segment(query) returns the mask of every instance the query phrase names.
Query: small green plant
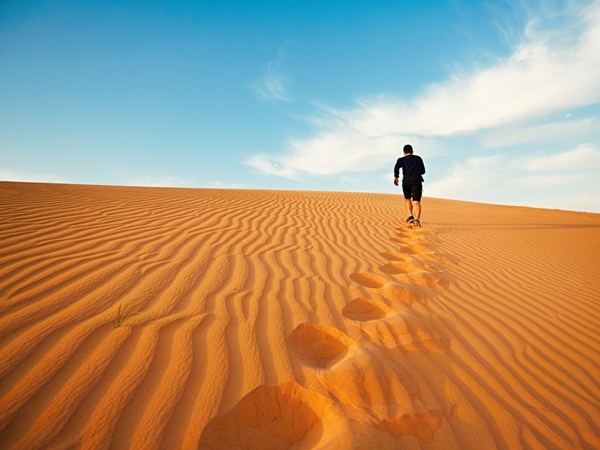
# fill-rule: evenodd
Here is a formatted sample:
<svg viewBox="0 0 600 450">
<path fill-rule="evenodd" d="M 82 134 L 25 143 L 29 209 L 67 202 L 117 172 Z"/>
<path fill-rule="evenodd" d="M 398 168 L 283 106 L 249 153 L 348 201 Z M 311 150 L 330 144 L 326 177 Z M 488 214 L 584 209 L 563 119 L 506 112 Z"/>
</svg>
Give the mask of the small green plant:
<svg viewBox="0 0 600 450">
<path fill-rule="evenodd" d="M 131 314 L 132 314 L 130 305 L 126 303 L 124 307 L 122 304 L 119 304 L 116 318 L 113 322 L 113 326 L 115 329 L 121 326 L 126 317 L 127 317 Z"/>
</svg>

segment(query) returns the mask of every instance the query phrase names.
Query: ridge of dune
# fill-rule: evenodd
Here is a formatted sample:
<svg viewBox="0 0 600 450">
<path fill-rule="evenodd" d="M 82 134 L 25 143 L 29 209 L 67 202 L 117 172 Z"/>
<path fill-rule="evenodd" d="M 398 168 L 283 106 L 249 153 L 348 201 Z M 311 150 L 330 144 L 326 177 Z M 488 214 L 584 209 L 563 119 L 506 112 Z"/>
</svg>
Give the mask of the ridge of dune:
<svg viewBox="0 0 600 450">
<path fill-rule="evenodd" d="M 397 449 L 600 449 L 600 214 L 480 204 L 424 198 L 423 229 L 412 229 L 406 224 L 400 195 L 358 193 L 118 187 L 0 182 L 0 448 L 13 449 L 105 448 L 260 449 Z"/>
</svg>

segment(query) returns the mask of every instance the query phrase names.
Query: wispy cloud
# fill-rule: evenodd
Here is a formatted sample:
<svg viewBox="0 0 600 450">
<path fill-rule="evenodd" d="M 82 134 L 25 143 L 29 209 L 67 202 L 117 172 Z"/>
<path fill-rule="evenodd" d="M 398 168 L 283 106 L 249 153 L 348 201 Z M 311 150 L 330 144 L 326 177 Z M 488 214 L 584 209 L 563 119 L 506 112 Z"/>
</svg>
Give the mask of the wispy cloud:
<svg viewBox="0 0 600 450">
<path fill-rule="evenodd" d="M 505 147 L 530 142 L 562 141 L 576 139 L 584 139 L 588 136 L 592 137 L 597 134 L 600 129 L 600 117 L 587 117 L 580 119 L 574 119 L 572 114 L 567 114 L 562 121 L 555 121 L 538 125 L 532 125 L 528 123 L 517 123 L 506 127 L 498 128 L 492 130 L 481 137 L 481 142 L 484 147 L 491 148 Z"/>
<path fill-rule="evenodd" d="M 600 1 L 596 1 L 583 8 L 573 11 L 555 28 L 545 26 L 544 18 L 532 18 L 524 32 L 523 37 L 510 57 L 499 60 L 491 66 L 455 74 L 445 82 L 430 86 L 414 98 L 406 100 L 384 97 L 360 100 L 352 110 L 321 110 L 322 115 L 315 123 L 314 136 L 304 139 L 290 139 L 284 151 L 278 155 L 257 155 L 250 158 L 248 164 L 261 171 L 290 178 L 298 177 L 304 174 L 315 176 L 375 169 L 389 163 L 389 154 L 395 154 L 402 143 L 422 141 L 426 148 L 427 142 L 460 134 L 471 134 L 535 120 L 547 115 L 600 102 Z"/>
<path fill-rule="evenodd" d="M 261 98 L 272 101 L 289 101 L 290 99 L 287 89 L 288 78 L 283 73 L 281 69 L 281 64 L 279 60 L 270 61 L 265 64 L 262 78 L 258 81 L 250 85 L 250 86 Z"/>
</svg>

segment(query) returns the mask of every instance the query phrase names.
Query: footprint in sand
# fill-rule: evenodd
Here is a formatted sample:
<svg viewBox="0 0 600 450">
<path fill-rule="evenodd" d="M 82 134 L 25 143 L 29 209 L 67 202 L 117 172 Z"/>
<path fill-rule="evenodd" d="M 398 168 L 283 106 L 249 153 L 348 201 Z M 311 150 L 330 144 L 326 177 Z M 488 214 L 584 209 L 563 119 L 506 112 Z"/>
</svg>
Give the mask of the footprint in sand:
<svg viewBox="0 0 600 450">
<path fill-rule="evenodd" d="M 427 304 L 426 294 L 422 288 L 414 284 L 404 284 L 390 280 L 378 275 L 366 272 L 350 273 L 350 279 L 360 285 L 372 289 L 376 289 L 379 294 L 387 300 L 393 302 L 400 302 L 406 305 L 411 305 L 415 303 Z"/>
<path fill-rule="evenodd" d="M 357 321 L 362 321 L 360 322 L 375 320 L 384 318 L 387 314 L 389 310 L 388 306 L 360 296 L 349 303 L 343 308 L 342 313 L 346 318 Z"/>
<path fill-rule="evenodd" d="M 420 286 L 428 286 L 434 288 L 440 286 L 447 288 L 451 283 L 451 278 L 446 274 L 440 271 L 435 265 L 428 263 L 421 263 L 411 260 L 412 261 L 394 262 L 388 263 L 380 267 L 381 271 L 394 276 L 404 276 L 404 281 L 410 284 L 414 284 Z"/>
<path fill-rule="evenodd" d="M 450 348 L 450 340 L 436 331 L 429 321 L 411 313 L 396 312 L 387 306 L 365 298 L 359 297 L 346 305 L 342 311 L 343 316 L 352 320 L 373 339 L 375 343 L 380 344 L 389 349 L 399 349 L 406 352 L 418 352 L 429 353 L 439 350 L 445 350 Z"/>
<path fill-rule="evenodd" d="M 403 253 L 413 255 L 420 255 L 435 254 L 435 252 L 425 245 L 422 244 L 403 237 L 392 237 L 391 240 L 395 242 L 403 245 L 402 250 Z"/>
<path fill-rule="evenodd" d="M 420 286 L 428 286 L 434 288 L 440 286 L 447 288 L 451 283 L 451 278 L 442 272 L 438 263 L 418 259 L 413 256 L 395 252 L 384 252 L 380 254 L 391 262 L 379 267 L 384 272 L 391 275 L 406 275 L 406 282 Z"/>
<path fill-rule="evenodd" d="M 425 239 L 435 238 L 437 234 L 434 230 L 424 227 L 419 227 L 415 228 L 412 224 L 406 224 L 406 226 L 396 227 L 395 229 L 401 234 L 405 234 L 409 235 L 414 239 L 420 239 L 424 240 Z"/>
<path fill-rule="evenodd" d="M 294 381 L 276 386 L 259 386 L 248 394 L 230 411 L 213 419 L 203 430 L 198 448 L 205 450 L 240 448 L 255 450 L 293 448 L 312 434 L 320 434 L 319 424 L 321 424 L 324 416 L 334 409 L 334 405 L 328 399 L 313 391 L 303 388 Z"/>
<path fill-rule="evenodd" d="M 324 368 L 342 358 L 353 343 L 349 337 L 339 330 L 330 326 L 318 325 L 307 323 L 302 323 L 294 329 L 289 338 L 289 347 L 307 364 L 315 367 Z"/>
<path fill-rule="evenodd" d="M 416 437 L 422 441 L 429 444 L 433 443 L 434 437 L 436 432 L 443 425 L 443 417 L 447 415 L 442 410 L 431 410 L 423 413 L 408 413 L 397 419 L 386 419 L 377 424 L 378 428 L 399 437 L 405 435 L 411 435 Z"/>
<path fill-rule="evenodd" d="M 441 287 L 446 288 L 451 285 L 451 279 L 447 275 L 440 273 L 435 273 L 424 270 L 397 275 L 400 281 L 418 286 L 424 286 L 432 288 L 436 288 Z"/>
<path fill-rule="evenodd" d="M 407 273 L 416 271 L 420 268 L 418 264 L 413 260 L 408 260 L 404 261 L 396 261 L 388 263 L 380 267 L 382 271 L 388 274 L 394 275 Z"/>
<path fill-rule="evenodd" d="M 439 271 L 439 264 L 430 261 L 418 259 L 411 255 L 394 252 L 384 252 L 380 255 L 390 262 L 379 268 L 384 272 L 393 275 L 414 272 L 419 270 L 434 271 Z"/>
<path fill-rule="evenodd" d="M 412 239 L 401 237 L 391 237 L 392 241 L 402 245 L 400 252 L 405 255 L 411 255 L 415 257 L 419 256 L 419 259 L 429 261 L 434 263 L 449 264 L 455 264 L 457 260 L 441 254 L 433 250 L 428 246 Z M 385 252 L 391 255 L 392 252 Z"/>
</svg>

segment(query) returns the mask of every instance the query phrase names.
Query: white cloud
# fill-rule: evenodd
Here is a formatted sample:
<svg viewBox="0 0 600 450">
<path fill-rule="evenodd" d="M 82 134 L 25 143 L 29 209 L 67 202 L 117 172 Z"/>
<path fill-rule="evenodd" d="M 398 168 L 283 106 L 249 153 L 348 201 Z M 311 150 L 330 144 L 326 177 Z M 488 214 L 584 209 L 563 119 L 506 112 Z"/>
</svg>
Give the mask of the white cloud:
<svg viewBox="0 0 600 450">
<path fill-rule="evenodd" d="M 592 211 L 599 211 L 600 201 L 594 203 L 593 199 L 600 200 L 600 189 L 595 177 L 600 165 L 600 151 L 587 144 L 574 149 L 548 155 L 540 155 L 518 158 L 512 158 L 499 154 L 482 157 L 472 157 L 461 163 L 455 163 L 444 178 L 425 184 L 427 196 L 489 202 L 492 198 L 496 203 L 513 204 L 524 204 L 541 207 L 554 207 Z"/>
<path fill-rule="evenodd" d="M 544 29 L 542 19 L 532 20 L 525 31 L 523 40 L 509 58 L 499 60 L 494 65 L 455 75 L 445 82 L 430 86 L 420 95 L 410 100 L 401 100 L 382 97 L 359 101 L 356 108 L 349 110 L 331 110 L 323 117 L 316 121 L 314 137 L 290 140 L 286 150 L 279 156 L 262 155 L 249 158 L 248 164 L 262 171 L 294 179 L 302 174 L 323 175 L 377 169 L 389 163 L 390 154 L 395 154 L 404 143 L 488 130 L 546 116 L 551 114 L 600 102 L 600 1 L 596 0 L 587 7 L 571 15 L 560 28 Z"/>
<path fill-rule="evenodd" d="M 528 171 L 567 171 L 593 169 L 600 169 L 600 150 L 594 149 L 591 145 L 583 144 L 573 150 L 551 155 L 524 159 L 519 165 Z"/>
<path fill-rule="evenodd" d="M 468 199 L 482 201 L 490 196 L 491 193 L 500 189 L 501 181 L 505 179 L 510 169 L 504 163 L 504 158 L 500 155 L 489 155 L 491 156 L 469 158 L 465 163 L 455 163 L 445 178 L 428 183 L 424 183 L 427 196 L 447 198 Z"/>
<path fill-rule="evenodd" d="M 248 164 L 264 172 L 291 178 L 296 178 L 302 173 L 308 173 L 318 176 L 325 176 L 342 172 L 365 171 L 379 168 L 385 163 L 389 161 L 390 154 L 394 154 L 407 142 L 407 138 L 393 135 L 369 138 L 358 133 L 347 130 L 343 132 L 324 132 L 309 140 L 290 140 L 288 154 L 275 158 L 260 155 L 249 159 Z"/>
</svg>

